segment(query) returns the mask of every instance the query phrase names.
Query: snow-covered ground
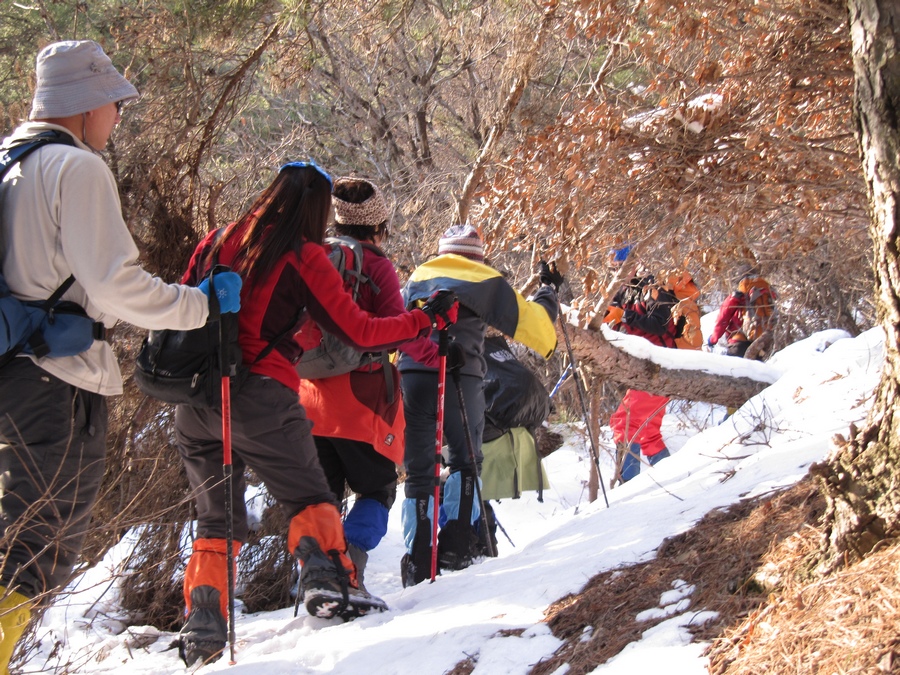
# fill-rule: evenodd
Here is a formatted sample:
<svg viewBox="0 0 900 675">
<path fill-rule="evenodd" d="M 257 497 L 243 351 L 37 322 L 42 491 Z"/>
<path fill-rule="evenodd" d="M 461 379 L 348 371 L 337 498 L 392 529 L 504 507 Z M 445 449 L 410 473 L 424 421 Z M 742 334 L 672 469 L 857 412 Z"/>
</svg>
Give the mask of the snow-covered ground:
<svg viewBox="0 0 900 675">
<path fill-rule="evenodd" d="M 582 436 L 568 427 L 555 428 L 566 436 L 566 444 L 544 460 L 551 484 L 540 504 L 535 493 L 496 503 L 495 513 L 512 542 L 499 533 L 499 556 L 411 588 L 402 588 L 398 571 L 402 550 L 398 508 L 392 509 L 389 534 L 371 554 L 366 576 L 368 589 L 386 600 L 391 610 L 345 624 L 294 614 L 292 609 L 236 617 L 236 664 L 229 665 L 227 656 L 201 671 L 275 675 L 326 673 L 356 675 L 360 673 L 440 675 L 468 656 L 477 659 L 475 675 L 522 674 L 561 645 L 542 621 L 546 607 L 563 595 L 579 591 L 591 577 L 603 571 L 651 559 L 663 539 L 685 531 L 711 510 L 792 484 L 804 476 L 810 464 L 826 457 L 831 437 L 866 417 L 883 361 L 883 332 L 876 328 L 854 339 L 841 331 L 827 331 L 785 348 L 764 365 L 712 354 L 651 349 L 654 359 L 713 372 L 732 372 L 748 368 L 771 385 L 726 420 L 723 408 L 672 402 L 663 428 L 673 455 L 627 484 L 607 491 L 609 501 L 588 502 L 586 484 L 592 462 Z M 186 672 L 175 650 L 167 649 L 175 636 L 146 626 L 122 629 L 113 572 L 129 550 L 127 540 L 84 576 L 45 615 L 36 635 L 41 645 L 22 666 L 22 672 L 61 672 L 61 664 L 73 664 L 67 672 L 152 674 Z M 709 613 L 683 610 L 691 588 L 676 583 L 646 615 L 670 617 L 594 672 L 606 675 L 651 672 L 664 664 L 667 675 L 705 674 L 704 644 L 692 644 L 686 627 L 709 619 Z M 607 451 L 601 452 L 604 481 L 613 474 Z M 650 346 L 639 338 L 628 350 L 646 350 Z"/>
</svg>

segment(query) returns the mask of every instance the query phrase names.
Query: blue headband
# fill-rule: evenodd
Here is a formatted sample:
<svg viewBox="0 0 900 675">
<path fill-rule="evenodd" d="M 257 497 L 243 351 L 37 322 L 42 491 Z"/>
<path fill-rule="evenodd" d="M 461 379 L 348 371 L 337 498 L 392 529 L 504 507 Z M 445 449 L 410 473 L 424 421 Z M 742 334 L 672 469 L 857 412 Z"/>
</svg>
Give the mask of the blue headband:
<svg viewBox="0 0 900 675">
<path fill-rule="evenodd" d="M 331 176 L 319 166 L 311 159 L 307 162 L 289 162 L 283 165 L 279 169 L 279 174 L 286 169 L 293 169 L 312 168 L 315 170 L 328 181 L 330 187 L 333 189 L 333 182 Z"/>
</svg>

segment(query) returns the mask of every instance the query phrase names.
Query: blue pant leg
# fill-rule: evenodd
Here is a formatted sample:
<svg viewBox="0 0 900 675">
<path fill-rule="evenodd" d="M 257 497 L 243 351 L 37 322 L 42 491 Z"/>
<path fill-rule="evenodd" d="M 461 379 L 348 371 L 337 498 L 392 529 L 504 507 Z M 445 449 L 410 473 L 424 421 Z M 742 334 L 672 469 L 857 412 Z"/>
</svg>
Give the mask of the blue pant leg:
<svg viewBox="0 0 900 675">
<path fill-rule="evenodd" d="M 621 474 L 622 483 L 627 482 L 637 476 L 640 471 L 640 445 L 636 443 L 632 443 L 629 449 L 625 454 L 624 460 L 622 465 Z"/>
</svg>

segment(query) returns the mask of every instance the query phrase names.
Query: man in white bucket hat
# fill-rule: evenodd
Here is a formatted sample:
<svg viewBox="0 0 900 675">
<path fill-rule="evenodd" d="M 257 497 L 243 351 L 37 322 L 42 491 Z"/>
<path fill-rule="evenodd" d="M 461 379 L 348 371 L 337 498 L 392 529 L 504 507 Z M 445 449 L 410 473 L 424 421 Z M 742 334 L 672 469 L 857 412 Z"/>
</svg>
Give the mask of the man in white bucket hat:
<svg viewBox="0 0 900 675">
<path fill-rule="evenodd" d="M 85 352 L 57 357 L 52 350 L 45 356 L 21 353 L 0 366 L 0 675 L 7 674 L 10 657 L 30 618 L 32 608 L 66 582 L 77 561 L 104 471 L 107 427 L 107 396 L 123 393 L 120 369 L 102 328 L 122 320 L 147 329 L 191 329 L 204 325 L 208 316 L 208 297 L 202 289 L 163 282 L 137 265 L 138 250 L 123 220 L 116 182 L 101 153 L 120 118 L 122 104 L 138 97 L 137 89 L 119 73 L 101 47 L 94 41 L 64 41 L 49 45 L 38 53 L 31 120 L 20 125 L 0 148 L 0 155 L 41 135 L 51 140 L 11 166 L 0 183 L 0 265 L 13 296 L 25 301 L 42 301 L 65 287 L 62 299 L 79 304 L 95 324 Z M 233 296 L 221 303 L 222 311 L 237 311 L 240 278 L 230 272 L 232 285 L 216 283 L 216 291 L 229 290 Z"/>
</svg>

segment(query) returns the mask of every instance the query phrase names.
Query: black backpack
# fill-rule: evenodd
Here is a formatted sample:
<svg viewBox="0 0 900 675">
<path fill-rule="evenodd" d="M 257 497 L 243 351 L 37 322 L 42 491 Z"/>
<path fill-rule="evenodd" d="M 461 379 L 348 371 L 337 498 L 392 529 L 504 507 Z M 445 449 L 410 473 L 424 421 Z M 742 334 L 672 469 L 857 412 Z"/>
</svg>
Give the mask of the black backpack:
<svg viewBox="0 0 900 675">
<path fill-rule="evenodd" d="M 105 339 L 105 329 L 102 323 L 96 322 L 77 303 L 59 300 L 76 280 L 71 274 L 45 301 L 23 301 L 13 296 L 5 278 L 0 272 L 0 367 L 4 366 L 20 353 L 32 354 L 38 357 L 60 357 L 76 355 L 90 349 L 95 339 Z M 48 144 L 56 143 L 74 146 L 74 142 L 68 134 L 57 131 L 45 131 L 6 149 L 0 157 L 0 180 L 14 164 L 22 161 L 33 151 Z"/>
<path fill-rule="evenodd" d="M 145 394 L 171 404 L 184 404 L 200 408 L 217 408 L 221 406 L 222 379 L 226 374 L 230 379 L 230 390 L 232 394 L 240 389 L 250 372 L 250 367 L 265 358 L 295 327 L 298 317 L 293 317 L 290 324 L 265 347 L 251 364 L 245 364 L 238 338 L 239 332 L 238 313 L 221 313 L 215 289 L 214 274 L 230 271 L 229 267 L 222 265 L 214 258 L 208 272 L 210 305 L 207 323 L 199 328 L 187 330 L 151 330 L 145 339 L 136 359 L 134 377 L 137 387 Z M 218 232 L 216 239 L 224 234 L 224 228 Z M 220 336 L 224 336 L 224 351 Z"/>
<path fill-rule="evenodd" d="M 490 336 L 484 340 L 484 355 L 487 368 L 484 378 L 485 422 L 483 441 L 488 442 L 517 427 L 523 427 L 533 431 L 546 420 L 550 412 L 550 398 L 540 378 L 514 356 L 503 336 Z"/>
<path fill-rule="evenodd" d="M 184 404 L 200 408 L 215 408 L 221 406 L 222 358 L 220 331 L 225 335 L 225 372 L 230 378 L 232 393 L 238 390 L 249 373 L 249 367 L 244 365 L 238 339 L 238 315 L 234 313 L 221 314 L 212 276 L 229 268 L 213 264 L 208 274 L 210 300 L 209 317 L 206 325 L 190 330 L 152 330 L 145 339 L 136 359 L 134 374 L 135 383 L 144 394 L 171 404 Z"/>
</svg>

